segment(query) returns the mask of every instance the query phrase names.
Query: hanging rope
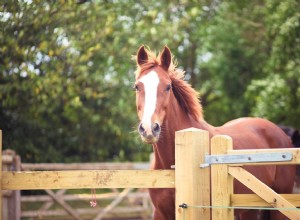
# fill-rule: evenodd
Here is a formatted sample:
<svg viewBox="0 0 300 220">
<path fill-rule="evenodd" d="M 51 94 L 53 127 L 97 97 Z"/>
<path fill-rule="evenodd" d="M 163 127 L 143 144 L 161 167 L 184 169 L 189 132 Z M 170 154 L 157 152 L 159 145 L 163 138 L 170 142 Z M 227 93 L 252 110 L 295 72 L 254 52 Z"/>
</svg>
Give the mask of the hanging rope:
<svg viewBox="0 0 300 220">
<path fill-rule="evenodd" d="M 91 199 L 90 203 L 91 207 L 94 207 L 92 208 L 96 207 L 97 203 L 96 198 L 96 189 L 91 189 Z"/>
</svg>

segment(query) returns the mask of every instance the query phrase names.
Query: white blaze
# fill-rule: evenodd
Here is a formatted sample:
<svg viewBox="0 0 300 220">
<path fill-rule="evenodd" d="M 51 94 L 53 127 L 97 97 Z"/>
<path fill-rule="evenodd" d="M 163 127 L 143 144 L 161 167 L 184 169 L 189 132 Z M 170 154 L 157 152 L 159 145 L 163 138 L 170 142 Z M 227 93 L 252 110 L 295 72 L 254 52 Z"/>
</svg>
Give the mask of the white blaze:
<svg viewBox="0 0 300 220">
<path fill-rule="evenodd" d="M 157 90 L 159 82 L 159 78 L 157 73 L 155 71 L 151 71 L 146 75 L 140 78 L 142 79 L 138 80 L 144 84 L 145 94 L 145 100 L 144 113 L 142 118 L 142 122 L 144 127 L 146 130 L 151 129 L 151 119 L 156 107 L 157 95 Z"/>
</svg>

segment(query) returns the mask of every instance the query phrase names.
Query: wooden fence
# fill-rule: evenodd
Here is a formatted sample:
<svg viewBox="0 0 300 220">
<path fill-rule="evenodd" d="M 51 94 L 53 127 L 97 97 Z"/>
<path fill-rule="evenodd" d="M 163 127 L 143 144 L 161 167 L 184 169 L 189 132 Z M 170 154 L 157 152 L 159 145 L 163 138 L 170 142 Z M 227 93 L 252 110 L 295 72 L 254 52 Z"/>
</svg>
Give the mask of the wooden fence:
<svg viewBox="0 0 300 220">
<path fill-rule="evenodd" d="M 86 218 L 96 220 L 104 218 L 108 219 L 112 218 L 114 219 L 118 218 L 131 217 L 137 218 L 145 220 L 151 219 L 152 207 L 150 199 L 147 190 L 143 189 L 137 189 L 130 188 L 121 190 L 115 189 L 108 189 L 101 192 L 97 191 L 94 196 L 88 190 L 85 194 L 76 190 L 71 191 L 66 189 L 62 189 L 55 191 L 48 189 L 32 195 L 24 195 L 20 196 L 20 190 L 8 190 L 4 191 L 3 204 L 3 219 L 16 220 L 23 218 L 36 218 L 41 219 L 45 218 L 60 219 L 81 219 Z M 2 156 L 3 170 L 8 171 L 41 171 L 45 170 L 49 171 L 68 170 L 104 170 L 149 169 L 149 162 L 141 163 L 67 163 L 39 163 L 35 164 L 29 163 L 21 163 L 20 157 L 12 150 L 4 150 Z M 93 197 L 96 199 L 98 204 L 95 208 L 90 207 L 89 202 Z"/>
<path fill-rule="evenodd" d="M 208 132 L 192 128 L 176 132 L 176 137 L 175 170 L 105 170 L 43 171 L 35 172 L 22 171 L 17 172 L 5 171 L 1 174 L 2 190 L 48 189 L 117 188 L 176 188 L 176 220 L 189 219 L 189 220 L 204 219 L 225 220 L 233 219 L 233 212 L 232 207 L 272 207 L 277 208 L 284 214 L 291 219 L 300 220 L 300 210 L 295 208 L 300 205 L 300 195 L 279 195 L 262 183 L 252 175 L 242 168 L 243 164 L 216 164 L 209 167 L 199 168 L 199 165 L 206 163 L 205 158 L 209 153 L 226 155 L 268 153 L 279 152 L 288 152 L 292 153 L 291 161 L 279 162 L 275 164 L 300 164 L 300 151 L 296 149 L 252 150 L 232 150 L 232 141 L 230 137 L 226 136 L 216 136 L 212 138 L 210 147 Z M 233 178 L 235 178 L 257 194 L 245 195 L 233 194 Z M 261 165 L 274 164 L 274 162 L 262 162 L 258 163 L 253 163 L 250 165 Z"/>
<path fill-rule="evenodd" d="M 56 219 L 61 218 L 66 219 L 70 216 L 74 219 L 80 219 L 85 218 L 96 220 L 104 218 L 108 219 L 112 218 L 114 219 L 124 217 L 133 217 L 145 220 L 151 219 L 152 207 L 150 199 L 147 190 L 143 189 L 136 190 L 132 188 L 119 190 L 114 188 L 112 189 L 108 189 L 104 192 L 96 191 L 95 195 L 88 193 L 85 194 L 72 191 L 65 189 L 61 189 L 55 192 L 49 189 L 45 190 L 47 195 L 41 195 L 21 196 L 21 201 L 23 205 L 34 204 L 39 201 L 42 205 L 36 210 L 22 210 L 21 217 L 39 217 L 40 220 L 43 217 L 47 218 L 51 217 Z M 61 164 L 54 163 L 49 164 L 45 163 L 41 164 L 37 164 L 21 163 L 21 171 L 36 171 L 49 170 L 53 171 L 62 170 L 108 170 L 145 169 L 149 169 L 149 163 L 83 163 Z M 89 202 L 93 196 L 96 199 L 98 204 L 95 208 L 90 207 Z M 51 207 L 58 203 L 61 209 Z M 80 204 L 79 208 L 75 208 L 76 204 Z"/>
</svg>

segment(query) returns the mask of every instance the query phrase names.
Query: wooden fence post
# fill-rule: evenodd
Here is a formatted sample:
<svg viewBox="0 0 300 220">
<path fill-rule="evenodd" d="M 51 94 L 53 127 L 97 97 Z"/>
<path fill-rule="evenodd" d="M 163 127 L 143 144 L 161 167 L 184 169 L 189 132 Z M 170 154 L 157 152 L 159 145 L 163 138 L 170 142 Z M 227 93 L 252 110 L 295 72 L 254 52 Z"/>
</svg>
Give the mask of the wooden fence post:
<svg viewBox="0 0 300 220">
<path fill-rule="evenodd" d="M 20 190 L 6 190 L 2 191 L 2 219 L 5 220 L 20 220 L 21 216 L 20 195 Z M 2 151 L 2 156 L 1 160 L 2 164 L 2 172 L 5 171 L 21 171 L 21 163 L 20 156 L 16 155 L 15 151 L 8 149 Z"/>
<path fill-rule="evenodd" d="M 221 208 L 212 208 L 212 219 L 217 220 L 234 220 L 234 212 L 232 209 L 224 208 L 231 205 L 231 194 L 233 194 L 233 177 L 228 174 L 228 164 L 213 164 L 211 167 L 211 176 L 212 202 L 212 206 L 218 206 Z M 211 155 L 226 154 L 228 150 L 232 150 L 232 140 L 229 136 L 221 135 L 216 135 L 211 140 Z"/>
<path fill-rule="evenodd" d="M 198 208 L 189 206 L 203 205 L 208 207 L 210 204 L 210 169 L 208 168 L 202 169 L 199 167 L 201 163 L 204 163 L 204 155 L 209 153 L 209 136 L 207 131 L 193 128 L 190 128 L 185 130 L 177 131 L 175 140 L 176 144 L 175 151 L 176 149 L 175 158 L 175 175 L 176 197 L 176 220 L 183 220 L 181 219 L 190 220 L 210 220 L 210 209 Z M 183 204 L 187 204 L 187 208 L 181 208 L 178 206 Z"/>
<path fill-rule="evenodd" d="M 14 218 L 14 220 L 20 220 L 21 218 L 21 192 L 20 190 L 16 190 L 13 193 L 14 212 L 15 213 Z M 14 170 L 17 171 L 21 171 L 21 157 L 18 155 L 17 154 L 14 158 Z"/>
</svg>

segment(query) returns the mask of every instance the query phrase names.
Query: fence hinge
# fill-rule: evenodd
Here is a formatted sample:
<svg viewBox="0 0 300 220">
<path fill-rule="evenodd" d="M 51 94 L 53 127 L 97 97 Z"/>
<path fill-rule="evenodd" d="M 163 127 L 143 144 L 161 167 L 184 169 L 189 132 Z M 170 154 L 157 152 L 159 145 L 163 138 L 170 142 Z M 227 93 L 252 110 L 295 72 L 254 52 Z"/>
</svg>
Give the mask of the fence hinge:
<svg viewBox="0 0 300 220">
<path fill-rule="evenodd" d="M 211 165 L 212 164 L 228 164 L 247 163 L 268 162 L 274 162 L 291 161 L 293 157 L 293 156 L 292 152 L 275 152 L 273 153 L 266 153 L 246 154 L 226 155 L 206 155 L 205 158 L 205 163 L 201 164 L 200 165 L 201 168 L 207 167 Z"/>
</svg>

